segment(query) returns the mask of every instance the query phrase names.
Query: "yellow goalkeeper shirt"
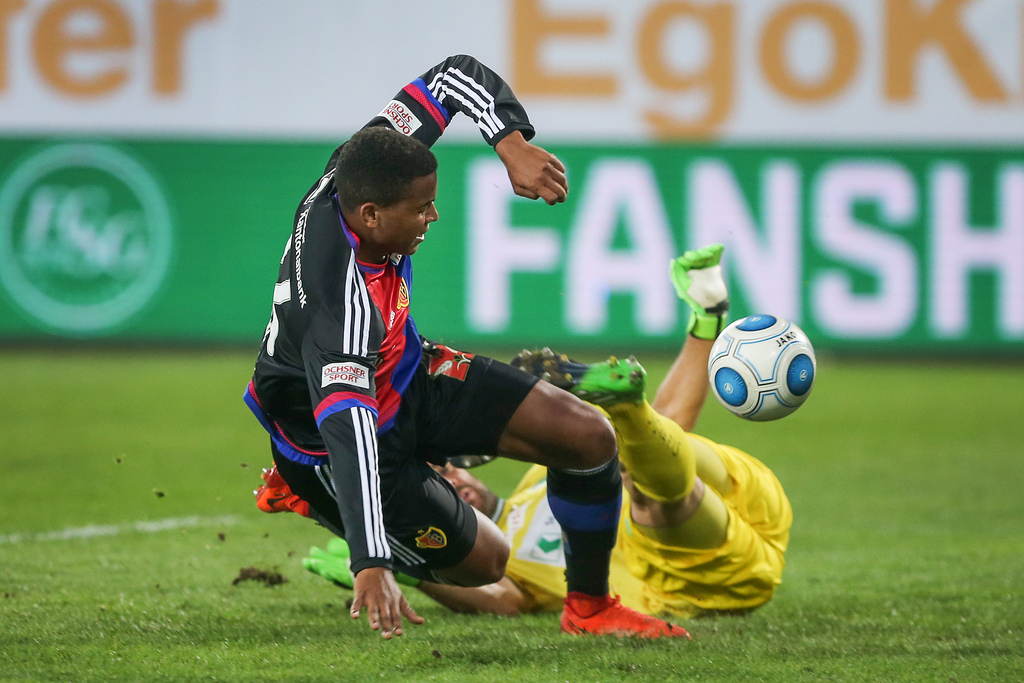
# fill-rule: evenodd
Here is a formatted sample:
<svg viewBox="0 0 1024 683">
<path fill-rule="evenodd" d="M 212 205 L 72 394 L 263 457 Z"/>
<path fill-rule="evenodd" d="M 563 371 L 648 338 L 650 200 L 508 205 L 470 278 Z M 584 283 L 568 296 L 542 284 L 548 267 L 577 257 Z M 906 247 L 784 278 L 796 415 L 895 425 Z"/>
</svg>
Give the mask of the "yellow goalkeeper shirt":
<svg viewBox="0 0 1024 683">
<path fill-rule="evenodd" d="M 724 497 L 730 517 L 726 542 L 718 548 L 702 550 L 665 546 L 639 532 L 630 522 L 628 493 L 624 492 L 617 541 L 610 563 L 610 588 L 627 606 L 649 614 L 688 617 L 710 610 L 748 610 L 769 601 L 781 579 L 792 513 L 781 486 L 769 469 L 744 452 L 705 440 L 722 458 L 734 481 L 734 490 Z M 566 591 L 564 572 L 565 563 L 561 531 L 547 503 L 545 467 L 532 466 L 504 505 L 496 521 L 510 543 L 511 551 L 506 573 L 529 598 L 533 610 L 560 611 Z"/>
</svg>

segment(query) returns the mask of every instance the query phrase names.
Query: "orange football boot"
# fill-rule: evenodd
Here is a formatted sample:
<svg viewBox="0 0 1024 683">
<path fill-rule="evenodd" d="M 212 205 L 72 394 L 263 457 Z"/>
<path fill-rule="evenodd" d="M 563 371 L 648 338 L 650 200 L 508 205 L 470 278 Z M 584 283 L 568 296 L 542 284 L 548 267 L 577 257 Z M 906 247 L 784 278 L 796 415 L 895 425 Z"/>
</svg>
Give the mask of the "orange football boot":
<svg viewBox="0 0 1024 683">
<path fill-rule="evenodd" d="M 565 599 L 561 622 L 561 630 L 566 633 L 577 635 L 612 635 L 620 637 L 656 638 L 671 637 L 691 638 L 690 634 L 683 628 L 648 615 L 643 614 L 622 605 L 618 597 L 604 596 L 596 597 L 572 591 Z"/>
<path fill-rule="evenodd" d="M 275 465 L 269 469 L 263 469 L 261 476 L 265 483 L 253 492 L 260 510 L 268 513 L 289 512 L 294 512 L 309 518 L 309 504 L 293 493 L 287 483 L 279 473 Z"/>
</svg>

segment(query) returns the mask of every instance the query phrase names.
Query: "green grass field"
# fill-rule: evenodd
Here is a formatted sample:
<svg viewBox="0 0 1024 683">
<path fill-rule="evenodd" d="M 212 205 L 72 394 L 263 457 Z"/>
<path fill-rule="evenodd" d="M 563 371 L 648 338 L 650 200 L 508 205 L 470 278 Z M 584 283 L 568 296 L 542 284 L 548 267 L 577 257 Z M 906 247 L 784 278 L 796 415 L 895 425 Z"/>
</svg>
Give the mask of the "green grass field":
<svg viewBox="0 0 1024 683">
<path fill-rule="evenodd" d="M 260 514 L 250 497 L 269 458 L 263 434 L 240 400 L 253 354 L 218 352 L 186 354 L 3 350 L 0 361 L 0 680 L 455 681 L 1024 681 L 1024 426 L 1024 366 L 842 362 L 819 358 L 819 379 L 807 406 L 778 423 L 745 423 L 709 401 L 698 432 L 749 451 L 774 469 L 791 497 L 796 517 L 783 585 L 772 603 L 749 617 L 701 619 L 687 623 L 693 642 L 638 642 L 561 636 L 554 614 L 511 619 L 451 615 L 412 590 L 409 598 L 428 623 L 389 643 L 347 616 L 348 594 L 303 571 L 299 561 L 310 545 L 325 543 L 327 534 L 299 516 Z M 477 471 L 497 489 L 509 492 L 523 466 L 496 462 Z M 251 566 L 281 573 L 288 581 L 273 588 L 252 580 L 232 585 L 240 569 Z M 669 358 L 646 359 L 654 383 L 664 374 Z"/>
</svg>

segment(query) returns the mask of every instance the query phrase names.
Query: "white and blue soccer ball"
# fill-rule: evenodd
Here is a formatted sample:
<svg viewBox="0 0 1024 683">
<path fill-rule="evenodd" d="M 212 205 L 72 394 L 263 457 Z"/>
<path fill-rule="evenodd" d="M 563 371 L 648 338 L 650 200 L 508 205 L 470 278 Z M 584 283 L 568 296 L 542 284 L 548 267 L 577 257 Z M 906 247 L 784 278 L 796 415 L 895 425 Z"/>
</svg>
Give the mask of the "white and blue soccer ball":
<svg viewBox="0 0 1024 683">
<path fill-rule="evenodd" d="M 720 333 L 711 350 L 708 368 L 710 383 L 716 397 L 728 410 L 745 419 L 756 421 L 774 420 L 790 414 L 806 401 L 814 382 L 816 370 L 816 360 L 813 347 L 805 333 L 792 322 L 775 316 L 761 314 L 748 316 L 733 322 Z"/>
</svg>

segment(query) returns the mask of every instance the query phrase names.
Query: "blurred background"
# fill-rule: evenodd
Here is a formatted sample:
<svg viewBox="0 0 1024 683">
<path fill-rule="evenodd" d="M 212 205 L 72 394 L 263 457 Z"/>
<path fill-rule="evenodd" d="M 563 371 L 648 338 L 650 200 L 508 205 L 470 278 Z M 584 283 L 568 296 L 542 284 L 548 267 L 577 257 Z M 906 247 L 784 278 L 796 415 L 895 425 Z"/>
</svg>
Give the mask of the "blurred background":
<svg viewBox="0 0 1024 683">
<path fill-rule="evenodd" d="M 273 288 L 297 205 L 338 145 L 384 108 L 396 91 L 450 54 L 470 53 L 505 77 L 531 114 L 537 142 L 563 159 L 571 185 L 567 203 L 552 207 L 513 196 L 502 165 L 470 121 L 456 118 L 439 143 L 439 217 L 415 257 L 414 315 L 421 333 L 459 348 L 498 355 L 547 344 L 587 362 L 635 352 L 657 386 L 685 336 L 687 312 L 667 280 L 668 261 L 687 248 L 721 241 L 734 318 L 764 312 L 796 320 L 815 344 L 819 363 L 813 395 L 795 415 L 773 423 L 744 422 L 710 399 L 697 431 L 763 459 L 786 486 L 796 514 L 785 582 L 772 605 L 738 624 L 698 623 L 685 675 L 717 680 L 1021 680 L 1023 513 L 1020 408 L 1024 403 L 1024 0 L 0 0 L 0 467 L 6 494 L 0 508 L 0 670 L 33 679 L 289 680 L 298 661 L 336 681 L 333 670 L 391 670 L 394 680 L 422 680 L 439 666 L 459 682 L 492 662 L 518 661 L 493 679 L 592 678 L 594 655 L 611 676 L 665 680 L 671 662 L 633 648 L 553 649 L 542 616 L 484 627 L 441 618 L 420 594 L 411 598 L 433 621 L 403 650 L 335 646 L 342 612 L 314 606 L 345 599 L 298 563 L 327 533 L 295 515 L 263 515 L 249 496 L 270 461 L 265 435 L 240 399 L 271 312 Z M 513 490 L 526 465 L 501 459 L 473 471 L 504 496 Z M 275 592 L 231 584 L 245 566 L 280 569 L 290 582 Z M 346 638 L 371 637 L 368 629 L 341 626 Z M 510 660 L 493 647 L 515 641 Z"/>
<path fill-rule="evenodd" d="M 471 53 L 506 78 L 531 114 L 539 142 L 564 160 L 572 188 L 568 203 L 552 208 L 513 197 L 499 161 L 467 120 L 456 122 L 435 147 L 440 160 L 440 216 L 416 258 L 416 318 L 424 334 L 456 345 L 496 347 L 553 343 L 577 349 L 675 350 L 687 321 L 666 277 L 668 260 L 686 248 L 722 241 L 735 316 L 763 311 L 797 320 L 821 352 L 1022 357 L 1024 339 L 1024 4 L 1019 0 L 694 0 L 325 1 L 321 0 L 16 0 L 0 4 L 0 342 L 17 345 L 226 345 L 256 349 L 270 313 L 272 288 L 296 205 L 335 147 L 379 111 L 399 88 L 451 53 Z"/>
</svg>

